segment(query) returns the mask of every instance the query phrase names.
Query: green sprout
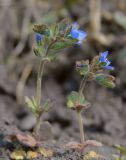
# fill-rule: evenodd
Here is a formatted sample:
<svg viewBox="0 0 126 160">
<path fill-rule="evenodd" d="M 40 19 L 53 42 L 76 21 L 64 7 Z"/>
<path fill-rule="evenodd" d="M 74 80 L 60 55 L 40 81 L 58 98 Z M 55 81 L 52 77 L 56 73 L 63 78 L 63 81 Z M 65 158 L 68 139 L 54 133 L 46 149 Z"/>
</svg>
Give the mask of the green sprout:
<svg viewBox="0 0 126 160">
<path fill-rule="evenodd" d="M 116 156 L 116 160 L 126 160 L 126 149 L 123 147 L 119 145 L 115 145 L 115 146 L 119 152 L 119 156 Z"/>
<path fill-rule="evenodd" d="M 77 113 L 79 124 L 81 141 L 82 145 L 85 141 L 85 138 L 84 131 L 82 115 L 81 115 L 83 110 L 89 107 L 90 104 L 89 103 L 85 98 L 83 94 L 84 89 L 87 82 L 95 80 L 93 81 L 95 81 L 99 84 L 106 87 L 111 88 L 115 87 L 115 82 L 114 84 L 115 77 L 111 76 L 113 75 L 106 74 L 102 71 L 107 70 L 111 70 L 115 69 L 111 66 L 110 65 L 111 62 L 109 61 L 107 57 L 108 55 L 108 51 L 102 53 L 98 56 L 94 57 L 90 64 L 89 61 L 90 60 L 84 61 L 85 60 L 77 61 L 76 64 L 76 69 L 81 76 L 82 76 L 82 80 L 80 84 L 80 87 L 78 92 L 72 91 L 68 97 L 68 99 L 67 104 L 68 108 L 75 110 Z"/>
</svg>

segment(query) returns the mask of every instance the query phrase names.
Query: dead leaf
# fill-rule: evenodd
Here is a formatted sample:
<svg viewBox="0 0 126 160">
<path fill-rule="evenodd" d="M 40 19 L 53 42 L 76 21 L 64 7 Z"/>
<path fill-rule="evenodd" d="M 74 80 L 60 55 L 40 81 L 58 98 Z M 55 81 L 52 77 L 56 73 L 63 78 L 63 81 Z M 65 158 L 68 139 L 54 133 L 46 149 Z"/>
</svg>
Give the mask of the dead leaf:
<svg viewBox="0 0 126 160">
<path fill-rule="evenodd" d="M 11 156 L 10 154 L 11 159 L 18 160 L 23 160 L 25 158 L 26 154 L 24 150 L 15 150 L 15 151 L 11 153 Z"/>
<path fill-rule="evenodd" d="M 26 158 L 31 160 L 32 159 L 36 158 L 40 155 L 36 152 L 32 151 L 28 151 L 26 157 Z"/>
<path fill-rule="evenodd" d="M 64 146 L 67 147 L 68 147 L 72 149 L 77 149 L 82 150 L 86 147 L 90 145 L 91 146 L 93 146 L 102 147 L 102 143 L 94 140 L 87 140 L 82 143 L 74 142 L 70 142 L 66 145 Z"/>
<path fill-rule="evenodd" d="M 41 145 L 41 142 L 36 140 L 34 137 L 29 134 L 28 134 L 16 133 L 18 134 L 6 136 L 5 139 L 7 142 L 15 143 L 13 142 L 17 141 L 22 144 L 29 147 L 37 147 L 40 143 Z"/>
<path fill-rule="evenodd" d="M 76 142 L 69 142 L 69 143 L 65 145 L 65 149 L 67 147 L 73 149 L 77 149 L 81 150 L 83 146 L 83 144 Z"/>
<path fill-rule="evenodd" d="M 38 143 L 35 138 L 30 135 L 26 134 L 16 134 L 16 137 L 18 141 L 25 145 L 30 146 L 28 147 L 33 147 L 37 146 Z"/>
<path fill-rule="evenodd" d="M 103 146 L 102 143 L 95 140 L 87 140 L 83 143 L 84 147 L 85 147 L 89 145 L 98 147 L 102 147 Z"/>
<path fill-rule="evenodd" d="M 44 148 L 39 148 L 39 153 L 43 155 L 45 157 L 52 157 L 53 153 L 53 150 Z"/>
</svg>

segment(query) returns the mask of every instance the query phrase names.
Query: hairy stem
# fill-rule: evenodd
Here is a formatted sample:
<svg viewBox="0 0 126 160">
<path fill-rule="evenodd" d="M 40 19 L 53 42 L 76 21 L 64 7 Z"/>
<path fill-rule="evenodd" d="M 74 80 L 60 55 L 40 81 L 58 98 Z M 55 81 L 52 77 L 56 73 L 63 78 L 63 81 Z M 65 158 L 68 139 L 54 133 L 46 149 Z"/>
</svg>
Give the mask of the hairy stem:
<svg viewBox="0 0 126 160">
<path fill-rule="evenodd" d="M 34 131 L 35 135 L 37 135 L 37 133 L 40 127 L 41 121 L 41 117 L 43 112 L 42 111 L 40 107 L 41 107 L 41 103 L 42 91 L 41 92 L 42 88 L 42 82 L 43 74 L 46 62 L 50 61 L 49 60 L 49 59 L 45 57 L 46 58 L 41 59 L 40 62 L 38 71 L 37 80 L 37 87 L 36 91 L 37 89 L 36 93 L 37 91 L 36 95 L 36 99 L 38 110 L 38 116 L 36 121 L 36 125 Z M 51 45 L 53 44 L 51 43 L 47 48 L 45 53 L 46 57 L 48 53 Z"/>
<path fill-rule="evenodd" d="M 80 132 L 81 142 L 82 144 L 85 140 L 84 131 L 83 121 L 81 113 L 81 110 L 77 110 L 78 119 Z M 87 76 L 84 76 L 81 82 L 79 90 L 79 96 L 81 97 L 83 95 L 83 91 L 87 81 Z"/>
<path fill-rule="evenodd" d="M 87 78 L 88 77 L 84 76 L 81 82 L 79 90 L 80 98 L 82 96 L 84 88 L 86 84 Z"/>
<path fill-rule="evenodd" d="M 79 125 L 80 132 L 81 142 L 82 144 L 85 140 L 84 129 L 82 115 L 81 114 L 81 110 L 77 111 L 77 113 Z"/>
<path fill-rule="evenodd" d="M 42 113 L 40 114 L 39 115 L 36 119 L 36 124 L 34 130 L 34 136 L 35 134 L 36 138 L 39 133 L 38 132 L 40 127 L 41 121 L 41 117 Z"/>
<path fill-rule="evenodd" d="M 41 93 L 42 95 L 41 90 L 42 80 L 44 69 L 45 64 L 48 60 L 49 62 L 49 59 L 45 57 L 45 59 L 44 57 L 41 61 L 40 59 L 39 71 L 38 69 L 37 83 L 37 97 L 36 98 L 37 102 L 37 106 L 40 107 L 41 101 Z M 51 46 L 55 41 L 51 43 L 50 43 L 46 50 L 45 55 L 46 57 L 48 54 L 49 50 Z"/>
<path fill-rule="evenodd" d="M 36 99 L 38 110 L 38 115 L 36 119 L 38 119 L 36 121 L 36 125 L 34 129 L 34 133 L 36 137 L 40 126 L 41 116 L 43 112 L 40 112 L 41 101 L 42 91 L 41 92 L 42 88 L 42 81 L 43 75 L 45 64 L 47 61 L 46 59 L 42 59 L 41 61 L 40 59 L 39 70 L 38 68 L 37 82 L 37 87 L 36 91 L 37 89 L 36 93 L 37 91 L 36 95 Z"/>
<path fill-rule="evenodd" d="M 40 59 L 39 71 L 38 69 L 37 83 L 37 92 L 36 99 L 38 108 L 40 108 L 41 103 L 41 99 L 42 91 L 41 93 L 42 84 L 42 80 L 44 69 L 44 68 L 46 61 L 45 59 L 41 60 Z"/>
</svg>

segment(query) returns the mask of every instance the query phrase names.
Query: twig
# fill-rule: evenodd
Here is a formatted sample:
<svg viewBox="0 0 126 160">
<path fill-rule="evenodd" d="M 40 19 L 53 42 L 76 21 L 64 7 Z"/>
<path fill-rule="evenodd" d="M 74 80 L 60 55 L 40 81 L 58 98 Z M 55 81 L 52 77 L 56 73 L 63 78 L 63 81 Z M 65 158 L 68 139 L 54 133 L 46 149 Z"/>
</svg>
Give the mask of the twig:
<svg viewBox="0 0 126 160">
<path fill-rule="evenodd" d="M 24 87 L 28 78 L 31 73 L 33 66 L 33 64 L 28 64 L 24 69 L 22 73 L 21 77 L 17 85 L 16 91 L 16 95 L 17 99 L 20 103 L 22 103 L 23 95 L 23 93 Z"/>
<path fill-rule="evenodd" d="M 101 0 L 92 0 L 88 1 L 91 3 L 89 3 L 90 7 L 89 5 L 90 9 L 90 25 L 91 33 L 95 34 L 100 32 L 101 28 Z"/>
</svg>

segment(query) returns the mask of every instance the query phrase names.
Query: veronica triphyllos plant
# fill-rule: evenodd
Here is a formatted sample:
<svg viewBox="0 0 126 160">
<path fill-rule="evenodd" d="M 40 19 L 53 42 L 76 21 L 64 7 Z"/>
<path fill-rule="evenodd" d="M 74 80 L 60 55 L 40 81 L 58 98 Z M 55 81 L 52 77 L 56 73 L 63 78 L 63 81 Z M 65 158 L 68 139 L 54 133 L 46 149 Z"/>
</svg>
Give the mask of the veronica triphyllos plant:
<svg viewBox="0 0 126 160">
<path fill-rule="evenodd" d="M 94 81 L 101 85 L 105 87 L 112 88 L 115 86 L 114 79 L 115 81 L 115 77 L 114 77 L 108 73 L 103 72 L 106 70 L 112 70 L 115 68 L 109 64 L 111 64 L 111 60 L 110 62 L 107 57 L 109 52 L 108 51 L 104 51 L 106 52 L 100 53 L 97 57 L 96 55 L 90 63 L 89 60 L 84 61 L 86 60 L 77 61 L 76 64 L 76 69 L 81 76 L 82 78 L 78 92 L 74 91 L 73 91 L 69 94 L 67 104 L 68 108 L 75 110 L 77 114 L 79 125 L 81 141 L 82 147 L 89 144 L 96 145 L 101 145 L 100 143 L 96 143 L 96 141 L 87 140 L 89 141 L 87 141 L 85 140 L 84 127 L 82 116 L 82 111 L 89 107 L 90 105 L 83 94 L 85 86 L 87 83 L 88 82 Z"/>
<path fill-rule="evenodd" d="M 44 101 L 46 102 L 41 103 L 42 95 L 42 84 L 43 86 L 42 79 L 44 70 L 46 65 L 51 62 L 55 60 L 60 52 L 64 49 L 71 46 L 75 44 L 81 44 L 86 36 L 86 32 L 79 30 L 78 29 L 78 25 L 77 23 L 71 24 L 68 19 L 65 19 L 61 21 L 61 22 L 53 24 L 49 26 L 48 26 L 45 24 L 35 24 L 33 28 L 33 29 L 36 34 L 36 43 L 34 48 L 34 52 L 35 54 L 38 58 L 39 64 L 37 77 L 36 96 L 30 97 L 32 98 L 26 97 L 25 96 L 25 101 L 27 105 L 32 112 L 36 118 L 36 125 L 34 129 L 34 135 L 35 135 L 37 139 L 37 136 L 38 131 L 40 128 L 42 114 L 48 111 L 49 111 L 50 106 L 50 102 L 48 99 Z"/>
</svg>

